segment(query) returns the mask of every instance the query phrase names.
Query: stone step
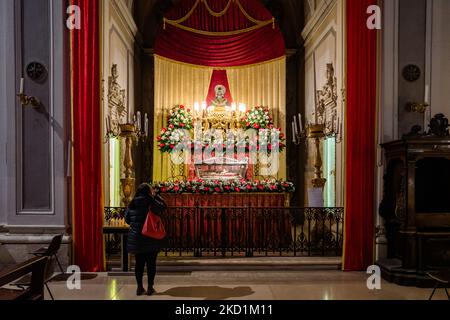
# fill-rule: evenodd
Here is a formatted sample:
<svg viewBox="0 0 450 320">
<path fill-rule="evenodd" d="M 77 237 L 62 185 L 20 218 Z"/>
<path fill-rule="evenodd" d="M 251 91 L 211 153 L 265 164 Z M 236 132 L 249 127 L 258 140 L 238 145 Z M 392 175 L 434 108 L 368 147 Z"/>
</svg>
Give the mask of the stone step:
<svg viewBox="0 0 450 320">
<path fill-rule="evenodd" d="M 190 258 L 160 257 L 158 260 L 158 272 L 178 273 L 186 273 L 198 271 L 262 271 L 285 270 L 340 270 L 342 263 L 341 257 L 275 257 L 241 258 Z M 129 275 L 133 272 L 122 272 L 119 268 L 115 268 L 107 274 L 114 276 Z"/>
</svg>

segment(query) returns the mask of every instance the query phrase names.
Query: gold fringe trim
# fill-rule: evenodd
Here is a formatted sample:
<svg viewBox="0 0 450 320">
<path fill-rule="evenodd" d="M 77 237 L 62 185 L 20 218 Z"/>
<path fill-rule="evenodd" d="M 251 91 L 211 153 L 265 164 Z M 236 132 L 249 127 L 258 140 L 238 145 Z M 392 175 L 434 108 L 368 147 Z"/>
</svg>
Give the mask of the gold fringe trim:
<svg viewBox="0 0 450 320">
<path fill-rule="evenodd" d="M 168 19 L 164 17 L 163 20 L 163 29 L 166 30 L 166 24 L 169 24 L 175 27 L 191 32 L 203 35 L 210 36 L 227 36 L 236 35 L 256 30 L 272 23 L 272 28 L 275 29 L 275 18 L 265 21 L 255 19 L 245 10 L 239 0 L 229 0 L 226 6 L 222 11 L 218 12 L 213 11 L 208 4 L 207 0 L 197 0 L 189 12 L 183 17 L 179 19 L 175 20 Z M 181 24 L 191 17 L 200 3 L 201 1 L 211 16 L 220 17 L 227 13 L 230 7 L 232 2 L 235 2 L 240 10 L 248 20 L 255 24 L 255 26 L 243 29 L 233 31 L 223 32 L 213 32 L 201 30 L 196 29 L 185 26 Z"/>
<path fill-rule="evenodd" d="M 175 64 L 181 65 L 189 67 L 203 69 L 218 70 L 222 70 L 241 69 L 254 67 L 266 64 L 268 64 L 280 61 L 286 59 L 286 56 L 283 56 L 269 60 L 257 63 L 247 65 L 237 66 L 219 67 L 205 66 L 192 64 L 175 60 L 156 54 L 152 56 L 161 60 Z"/>
<path fill-rule="evenodd" d="M 195 10 L 198 6 L 201 1 L 204 1 L 202 0 L 197 0 L 192 9 L 187 13 L 188 14 L 180 19 L 176 20 L 171 20 L 164 18 L 164 22 L 170 22 L 178 24 L 183 22 L 187 20 L 194 12 Z M 164 28 L 165 30 L 165 27 Z"/>
<path fill-rule="evenodd" d="M 174 23 L 169 20 L 165 20 L 164 24 L 169 24 L 180 29 L 188 31 L 194 33 L 207 36 L 226 36 L 237 35 L 245 33 L 256 30 L 273 23 L 271 19 L 261 24 L 256 25 L 248 28 L 232 31 L 224 32 L 213 32 L 200 30 L 192 28 L 176 23 Z"/>
<path fill-rule="evenodd" d="M 228 11 L 230 7 L 232 2 L 234 2 L 234 0 L 229 0 L 228 4 L 226 6 L 222 11 L 217 13 L 212 10 L 208 4 L 207 0 L 202 0 L 206 8 L 210 14 L 211 15 L 215 17 L 220 17 L 224 15 Z"/>
</svg>

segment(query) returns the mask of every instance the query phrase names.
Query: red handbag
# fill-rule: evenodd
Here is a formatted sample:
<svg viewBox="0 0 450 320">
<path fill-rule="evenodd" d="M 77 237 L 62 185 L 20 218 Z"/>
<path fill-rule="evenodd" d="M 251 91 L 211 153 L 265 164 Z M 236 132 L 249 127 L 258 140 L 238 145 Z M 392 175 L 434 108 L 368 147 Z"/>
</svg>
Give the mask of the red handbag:
<svg viewBox="0 0 450 320">
<path fill-rule="evenodd" d="M 164 225 L 162 221 L 161 217 L 155 214 L 151 211 L 149 211 L 147 215 L 147 217 L 142 230 L 142 235 L 146 236 L 147 237 L 159 240 L 163 239 L 166 237 L 166 233 Z"/>
</svg>

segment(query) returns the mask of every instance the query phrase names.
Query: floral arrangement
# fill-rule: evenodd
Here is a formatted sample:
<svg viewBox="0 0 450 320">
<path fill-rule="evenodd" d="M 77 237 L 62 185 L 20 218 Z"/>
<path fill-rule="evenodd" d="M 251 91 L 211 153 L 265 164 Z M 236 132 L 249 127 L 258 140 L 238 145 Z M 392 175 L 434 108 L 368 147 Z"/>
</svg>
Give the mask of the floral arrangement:
<svg viewBox="0 0 450 320">
<path fill-rule="evenodd" d="M 273 151 L 274 146 L 270 143 L 276 139 L 278 139 L 278 144 L 279 152 L 282 152 L 286 147 L 285 141 L 285 137 L 284 133 L 281 132 L 281 128 L 275 128 L 271 125 L 270 124 L 268 129 L 260 129 L 259 132 L 259 143 L 257 149 L 259 150 L 262 148 L 267 148 L 266 150 L 269 152 Z"/>
<path fill-rule="evenodd" d="M 176 145 L 180 143 L 186 138 L 188 138 L 185 133 L 182 129 L 191 130 L 193 127 L 193 119 L 189 109 L 186 108 L 182 105 L 176 105 L 170 112 L 168 119 L 168 126 L 163 128 L 159 136 L 157 136 L 158 147 L 161 152 L 170 152 L 174 149 Z"/>
<path fill-rule="evenodd" d="M 152 184 L 156 191 L 160 193 L 173 193 L 177 194 L 188 193 L 199 194 L 242 193 L 252 193 L 259 192 L 272 193 L 287 192 L 291 193 L 295 191 L 295 188 L 292 182 L 272 179 L 270 180 L 257 180 L 253 181 L 243 180 L 223 180 L 207 181 L 198 179 L 198 180 L 167 182 L 158 182 Z"/>
<path fill-rule="evenodd" d="M 174 126 L 174 128 L 178 129 L 182 129 L 191 130 L 193 127 L 193 119 L 189 109 L 186 108 L 182 105 L 178 105 L 173 108 L 170 112 L 169 116 L 168 117 L 168 124 Z"/>
<path fill-rule="evenodd" d="M 270 116 L 269 109 L 270 108 L 257 106 L 246 112 L 246 113 L 242 120 L 246 129 L 254 129 L 258 130 L 261 129 L 265 129 L 269 127 L 269 125 L 273 125 L 273 118 Z"/>
<path fill-rule="evenodd" d="M 173 125 L 169 125 L 169 127 L 167 128 L 163 128 L 160 135 L 157 138 L 157 142 L 159 143 L 158 147 L 161 152 L 166 152 L 170 153 L 175 147 L 178 144 L 184 141 L 185 138 L 189 138 L 190 137 L 186 137 L 186 135 L 185 131 L 178 129 L 176 129 Z"/>
</svg>

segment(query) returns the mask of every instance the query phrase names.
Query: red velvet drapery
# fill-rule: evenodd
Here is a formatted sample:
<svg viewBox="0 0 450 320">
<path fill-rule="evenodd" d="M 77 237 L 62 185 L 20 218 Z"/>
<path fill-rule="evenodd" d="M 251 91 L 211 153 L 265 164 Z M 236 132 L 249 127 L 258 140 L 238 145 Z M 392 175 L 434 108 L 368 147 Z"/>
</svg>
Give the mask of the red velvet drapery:
<svg viewBox="0 0 450 320">
<path fill-rule="evenodd" d="M 225 35 L 207 35 L 182 29 L 166 23 L 164 28 L 160 30 L 155 43 L 155 53 L 174 60 L 192 64 L 216 67 L 224 67 L 248 65 L 266 61 L 281 57 L 285 54 L 285 43 L 279 27 L 271 23 L 255 30 L 239 34 Z M 218 17 L 212 15 L 206 8 L 205 3 L 201 1 L 190 17 L 180 24 L 198 31 L 219 32 L 231 32 L 248 28 L 257 25 L 250 21 L 240 9 L 236 1 L 232 1 L 226 13 Z M 255 0 L 241 0 L 239 2 L 247 13 L 253 18 L 260 21 L 269 21 L 273 18 L 270 13 L 262 4 Z M 176 5 L 165 17 L 172 20 L 181 19 L 188 14 L 198 0 L 185 0 Z M 207 2 L 213 12 L 219 13 L 225 9 L 230 0 L 211 0 Z"/>
<path fill-rule="evenodd" d="M 367 25 L 367 20 L 369 16 L 366 12 L 369 6 L 377 4 L 377 0 L 347 0 L 347 88 L 346 125 L 346 202 L 344 260 L 344 270 L 351 271 L 365 269 L 373 263 L 374 231 L 374 187 L 376 107 L 377 55 L 377 30 L 368 30 Z"/>
<path fill-rule="evenodd" d="M 100 81 L 99 36 L 99 0 L 72 0 L 71 3 L 80 7 L 81 11 L 81 30 L 74 29 L 71 33 L 71 55 L 72 81 L 73 138 L 73 219 L 74 263 L 80 267 L 83 272 L 98 272 L 103 270 L 103 239 L 102 235 L 103 215 L 101 152 L 102 147 L 101 138 Z"/>
</svg>

